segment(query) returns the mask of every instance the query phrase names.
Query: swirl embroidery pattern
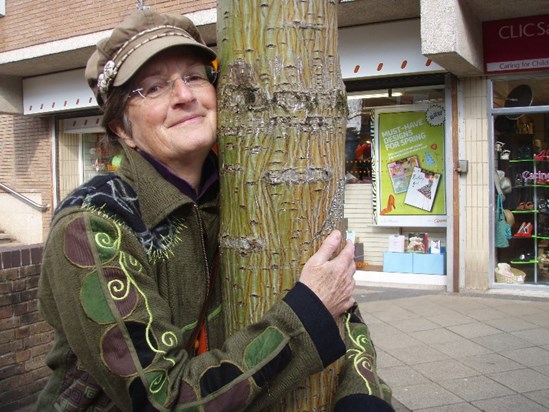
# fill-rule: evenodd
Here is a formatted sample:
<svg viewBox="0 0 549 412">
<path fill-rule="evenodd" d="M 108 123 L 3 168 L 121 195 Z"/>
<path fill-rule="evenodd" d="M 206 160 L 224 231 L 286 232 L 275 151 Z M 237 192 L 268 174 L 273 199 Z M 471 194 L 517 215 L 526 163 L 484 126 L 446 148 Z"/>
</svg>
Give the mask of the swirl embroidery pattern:
<svg viewBox="0 0 549 412">
<path fill-rule="evenodd" d="M 353 361 L 353 366 L 358 375 L 362 378 L 367 389 L 369 395 L 378 395 L 371 384 L 376 382 L 376 376 L 375 372 L 376 366 L 376 353 L 367 329 L 365 326 L 356 327 L 352 332 L 350 326 L 350 321 L 351 315 L 347 315 L 345 326 L 348 335 L 352 343 L 353 347 L 347 350 L 348 359 Z"/>
<path fill-rule="evenodd" d="M 97 323 L 106 326 L 101 341 L 101 358 L 106 367 L 114 373 L 123 376 L 132 376 L 137 374 L 143 369 L 146 375 L 150 375 L 149 390 L 159 401 L 166 399 L 167 383 L 167 375 L 158 371 L 148 373 L 146 369 L 158 355 L 173 365 L 175 361 L 167 356 L 168 351 L 178 344 L 178 336 L 171 330 L 161 332 L 158 341 L 152 328 L 153 316 L 149 300 L 136 280 L 136 276 L 143 272 L 143 266 L 135 257 L 121 250 L 122 232 L 120 224 L 101 215 L 89 213 L 86 218 L 78 217 L 68 224 L 65 232 L 64 251 L 67 258 L 73 264 L 81 268 L 90 268 L 90 272 L 84 275 L 81 285 L 81 305 L 88 318 Z M 86 227 L 91 231 L 93 242 L 89 243 L 83 234 Z M 135 362 L 131 355 L 134 350 L 140 362 Z M 95 261 L 94 254 L 99 261 Z"/>
</svg>

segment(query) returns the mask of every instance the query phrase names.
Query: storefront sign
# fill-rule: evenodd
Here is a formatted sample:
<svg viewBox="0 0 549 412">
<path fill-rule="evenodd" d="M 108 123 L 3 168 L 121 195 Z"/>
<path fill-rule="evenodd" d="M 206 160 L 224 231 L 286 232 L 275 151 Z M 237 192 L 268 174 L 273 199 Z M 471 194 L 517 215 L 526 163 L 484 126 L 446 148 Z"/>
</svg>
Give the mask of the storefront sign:
<svg viewBox="0 0 549 412">
<path fill-rule="evenodd" d="M 485 73 L 498 73 L 532 71 L 549 70 L 549 15 L 486 22 L 483 23 L 483 36 Z"/>
<path fill-rule="evenodd" d="M 27 78 L 23 79 L 23 115 L 46 114 L 72 110 L 80 110 L 97 108 L 97 103 L 92 91 L 86 82 L 84 74 L 84 69 L 73 70 Z"/>
<path fill-rule="evenodd" d="M 375 212 L 377 224 L 387 226 L 446 226 L 445 190 L 444 185 L 444 127 L 445 111 L 442 105 L 432 105 L 428 106 L 416 106 L 411 110 L 403 112 L 395 109 L 380 110 L 376 111 L 376 137 L 375 141 L 376 159 L 375 178 L 377 190 L 376 208 Z"/>
<path fill-rule="evenodd" d="M 397 75 L 408 75 L 418 73 L 439 72 L 445 72 L 445 69 L 423 55 L 421 51 L 421 29 L 420 18 L 401 21 L 341 28 L 338 33 L 339 43 L 339 55 L 343 79 L 367 78 Z"/>
</svg>

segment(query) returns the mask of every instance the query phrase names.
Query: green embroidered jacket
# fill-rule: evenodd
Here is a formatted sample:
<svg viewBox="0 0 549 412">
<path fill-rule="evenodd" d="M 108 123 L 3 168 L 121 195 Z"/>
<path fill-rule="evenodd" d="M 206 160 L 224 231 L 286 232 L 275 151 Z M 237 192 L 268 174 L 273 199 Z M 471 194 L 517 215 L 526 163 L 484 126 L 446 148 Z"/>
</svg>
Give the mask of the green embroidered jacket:
<svg viewBox="0 0 549 412">
<path fill-rule="evenodd" d="M 55 344 L 46 361 L 53 373 L 38 402 L 37 410 L 90 411 L 170 410 L 209 411 L 259 410 L 302 381 L 307 375 L 318 372 L 347 352 L 348 359 L 341 373 L 343 381 L 337 399 L 341 410 L 351 410 L 352 405 L 362 408 L 369 403 L 391 408 L 382 399 L 391 396 L 375 371 L 375 354 L 364 325 L 356 316 L 348 315 L 347 334 L 344 342 L 333 319 L 323 305 L 307 287 L 299 283 L 257 323 L 227 338 L 224 331 L 220 290 L 220 276 L 212 277 L 219 229 L 218 188 L 215 183 L 195 202 L 164 178 L 149 162 L 136 152 L 125 148 L 125 156 L 117 173 L 96 177 L 69 195 L 57 209 L 45 248 L 39 291 L 40 312 L 55 330 Z M 205 318 L 209 351 L 196 357 L 187 346 L 195 340 L 194 332 L 209 289 L 211 294 Z"/>
</svg>

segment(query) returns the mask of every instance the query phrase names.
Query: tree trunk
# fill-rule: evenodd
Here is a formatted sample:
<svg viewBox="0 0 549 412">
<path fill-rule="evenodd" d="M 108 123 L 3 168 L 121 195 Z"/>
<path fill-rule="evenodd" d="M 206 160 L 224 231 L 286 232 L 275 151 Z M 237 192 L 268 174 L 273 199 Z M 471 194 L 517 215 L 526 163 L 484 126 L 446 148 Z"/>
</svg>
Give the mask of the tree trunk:
<svg viewBox="0 0 549 412">
<path fill-rule="evenodd" d="M 222 0 L 218 6 L 218 42 L 221 72 L 218 87 L 218 112 L 221 185 L 221 272 L 224 277 L 224 306 L 228 332 L 232 333 L 257 320 L 294 285 L 305 262 L 316 251 L 327 234 L 334 228 L 343 229 L 344 168 L 344 147 L 347 107 L 337 51 L 337 9 L 335 0 Z M 330 410 L 339 367 L 337 363 L 327 370 L 310 378 L 285 399 L 271 409 L 283 411 L 313 411 Z"/>
</svg>

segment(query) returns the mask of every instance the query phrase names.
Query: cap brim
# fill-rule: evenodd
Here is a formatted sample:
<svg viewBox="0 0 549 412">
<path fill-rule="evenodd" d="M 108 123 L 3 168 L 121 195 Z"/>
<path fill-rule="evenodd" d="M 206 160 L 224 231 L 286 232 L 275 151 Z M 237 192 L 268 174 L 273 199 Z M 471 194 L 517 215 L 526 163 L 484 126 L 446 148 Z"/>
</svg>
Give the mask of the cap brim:
<svg viewBox="0 0 549 412">
<path fill-rule="evenodd" d="M 122 64 L 114 80 L 113 86 L 119 86 L 127 82 L 143 65 L 147 61 L 155 55 L 164 50 L 172 47 L 183 46 L 202 54 L 213 61 L 217 57 L 214 51 L 208 47 L 189 38 L 177 36 L 169 36 L 158 38 L 142 45 L 131 53 Z"/>
</svg>

